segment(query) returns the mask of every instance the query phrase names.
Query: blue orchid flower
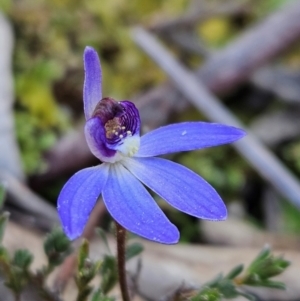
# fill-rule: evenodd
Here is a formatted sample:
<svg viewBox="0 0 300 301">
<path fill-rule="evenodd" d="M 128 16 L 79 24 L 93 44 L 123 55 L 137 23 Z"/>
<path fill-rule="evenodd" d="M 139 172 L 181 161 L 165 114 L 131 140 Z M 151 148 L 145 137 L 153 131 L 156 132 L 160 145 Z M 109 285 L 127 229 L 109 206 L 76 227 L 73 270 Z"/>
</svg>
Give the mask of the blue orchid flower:
<svg viewBox="0 0 300 301">
<path fill-rule="evenodd" d="M 96 202 L 101 194 L 109 214 L 122 226 L 134 233 L 147 239 L 166 244 L 172 244 L 179 241 L 179 231 L 167 218 L 144 186 L 148 187 L 175 208 L 195 217 L 215 221 L 225 220 L 227 216 L 227 210 L 222 200 L 215 190 L 203 179 L 195 173 L 181 165 L 156 156 L 183 151 L 188 151 L 230 143 L 242 138 L 245 134 L 244 130 L 220 124 L 201 122 L 186 122 L 164 126 L 150 132 L 140 137 L 140 119 L 138 110 L 133 103 L 126 100 L 118 102 L 111 98 L 102 98 L 102 76 L 99 58 L 95 50 L 87 46 L 84 53 L 85 76 L 83 97 L 86 122 L 85 127 L 85 134 L 88 145 L 92 153 L 104 163 L 97 166 L 84 169 L 78 172 L 65 184 L 58 198 L 58 211 L 64 231 L 70 239 L 75 239 L 81 235 Z"/>
</svg>

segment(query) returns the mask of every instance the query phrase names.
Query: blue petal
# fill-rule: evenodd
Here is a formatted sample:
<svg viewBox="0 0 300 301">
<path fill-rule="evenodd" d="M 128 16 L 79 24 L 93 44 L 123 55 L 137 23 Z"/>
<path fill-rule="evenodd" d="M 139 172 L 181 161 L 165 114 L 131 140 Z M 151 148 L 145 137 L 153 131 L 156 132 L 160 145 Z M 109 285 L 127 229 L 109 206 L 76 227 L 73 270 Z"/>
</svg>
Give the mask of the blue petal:
<svg viewBox="0 0 300 301">
<path fill-rule="evenodd" d="M 97 117 L 93 117 L 88 120 L 85 125 L 85 135 L 87 143 L 90 149 L 94 156 L 95 156 L 100 160 L 104 162 L 108 162 L 114 158 L 116 154 L 116 151 L 111 149 L 107 148 L 106 143 L 105 130 L 100 118 Z"/>
<path fill-rule="evenodd" d="M 87 168 L 80 171 L 73 175 L 65 185 L 60 193 L 57 206 L 58 212 L 64 231 L 69 238 L 70 239 L 75 239 L 81 235 L 88 220 L 90 214 L 106 182 L 108 175 L 108 168 L 106 164 L 102 164 L 102 165 L 90 168 Z"/>
<path fill-rule="evenodd" d="M 147 186 L 173 206 L 179 210 L 196 217 L 211 220 L 224 220 L 227 216 L 227 210 L 222 200 L 213 187 L 198 175 L 183 166 L 165 159 L 157 158 L 136 158 L 132 159 L 126 159 L 123 163 L 128 170 Z"/>
<path fill-rule="evenodd" d="M 85 75 L 83 91 L 84 110 L 86 121 L 91 117 L 94 110 L 97 104 L 102 98 L 102 74 L 101 70 L 100 61 L 97 52 L 91 47 L 86 47 L 84 53 L 84 63 Z"/>
<path fill-rule="evenodd" d="M 128 230 L 147 239 L 166 244 L 172 244 L 178 242 L 179 237 L 179 233 L 176 227 L 172 224 L 170 222 L 144 187 L 135 177 L 120 164 L 113 164 L 110 169 L 110 174 L 105 187 L 102 193 L 103 199 L 108 210 L 112 217 L 121 225 Z"/>
<path fill-rule="evenodd" d="M 215 123 L 197 122 L 183 122 L 185 123 L 180 123 L 164 126 L 150 132 L 141 137 L 141 145 L 136 157 L 149 157 L 183 151 L 187 151 L 204 148 L 230 143 L 240 139 L 246 134 L 243 130 L 233 127 Z"/>
</svg>

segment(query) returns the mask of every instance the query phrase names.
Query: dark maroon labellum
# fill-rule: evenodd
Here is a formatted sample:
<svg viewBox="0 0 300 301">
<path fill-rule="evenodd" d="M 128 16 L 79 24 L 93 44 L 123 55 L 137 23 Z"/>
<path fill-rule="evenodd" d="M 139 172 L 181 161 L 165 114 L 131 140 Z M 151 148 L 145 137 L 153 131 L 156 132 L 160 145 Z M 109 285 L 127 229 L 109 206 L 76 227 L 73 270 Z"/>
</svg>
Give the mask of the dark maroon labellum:
<svg viewBox="0 0 300 301">
<path fill-rule="evenodd" d="M 94 111 L 92 117 L 99 117 L 103 123 L 104 124 L 108 123 L 106 122 L 110 120 L 111 120 L 115 117 L 117 117 L 121 115 L 124 111 L 124 109 L 122 105 L 118 102 L 112 98 L 108 97 L 104 97 L 101 101 L 100 100 L 96 106 Z"/>
<path fill-rule="evenodd" d="M 118 102 L 112 98 L 106 97 L 101 100 L 96 106 L 92 116 L 93 118 L 98 117 L 103 125 L 105 130 L 105 134 L 106 142 L 108 146 L 123 144 L 123 138 L 130 137 L 138 133 L 139 134 L 140 123 L 140 119 L 138 111 L 133 103 L 128 101 L 124 101 Z"/>
</svg>

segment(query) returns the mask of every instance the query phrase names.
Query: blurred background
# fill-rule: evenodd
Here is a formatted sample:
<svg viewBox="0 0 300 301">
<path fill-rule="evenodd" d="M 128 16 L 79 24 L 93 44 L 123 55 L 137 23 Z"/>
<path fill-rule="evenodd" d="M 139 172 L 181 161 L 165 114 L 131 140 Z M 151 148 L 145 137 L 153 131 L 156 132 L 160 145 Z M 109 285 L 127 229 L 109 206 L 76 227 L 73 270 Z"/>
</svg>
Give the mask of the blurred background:
<svg viewBox="0 0 300 301">
<path fill-rule="evenodd" d="M 177 59 L 189 69 L 198 73 L 205 84 L 234 115 L 265 144 L 298 180 L 300 175 L 300 0 L 179 0 L 165 1 L 161 0 L 141 1 L 111 0 L 107 1 L 91 0 L 0 0 L 0 123 L 0 180 L 6 185 L 7 199 L 5 206 L 11 213 L 12 220 L 35 231 L 45 231 L 51 229 L 57 222 L 55 207 L 57 196 L 64 183 L 77 170 L 97 163 L 87 148 L 82 130 L 84 122 L 82 98 L 83 72 L 82 54 L 86 45 L 93 46 L 98 52 L 101 59 L 103 78 L 103 94 L 119 100 L 132 99 L 140 109 L 144 132 L 165 124 L 189 120 L 209 120 L 204 114 L 194 108 L 172 85 L 165 74 L 133 41 L 130 30 L 133 26 L 142 26 L 158 37 Z M 266 242 L 279 249 L 294 250 L 299 249 L 300 215 L 299 209 L 260 176 L 256 169 L 229 145 L 215 148 L 179 154 L 169 158 L 185 165 L 201 175 L 216 188 L 227 205 L 230 213 L 228 221 L 221 223 L 215 223 L 200 221 L 177 211 L 158 198 L 157 200 L 172 222 L 178 226 L 184 243 L 200 243 L 238 247 L 262 247 Z M 215 55 L 224 56 L 224 64 L 230 63 L 235 73 L 227 78 L 218 78 L 218 67 L 210 67 Z M 109 217 L 101 207 L 96 214 L 96 224 L 108 228 Z"/>
</svg>

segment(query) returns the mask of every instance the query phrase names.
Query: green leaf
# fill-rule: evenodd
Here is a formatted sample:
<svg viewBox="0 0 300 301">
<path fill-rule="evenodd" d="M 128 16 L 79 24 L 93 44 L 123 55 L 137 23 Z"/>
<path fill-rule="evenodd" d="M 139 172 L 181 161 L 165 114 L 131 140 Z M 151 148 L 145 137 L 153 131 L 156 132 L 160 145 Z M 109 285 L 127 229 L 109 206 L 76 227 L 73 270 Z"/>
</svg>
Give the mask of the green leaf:
<svg viewBox="0 0 300 301">
<path fill-rule="evenodd" d="M 132 244 L 126 247 L 126 251 L 125 256 L 126 261 L 138 255 L 144 250 L 143 246 L 139 243 L 132 243 Z"/>
<path fill-rule="evenodd" d="M 213 287 L 217 286 L 219 282 L 223 279 L 223 276 L 221 272 L 220 274 L 218 274 L 215 278 L 203 285 L 205 287 Z"/>
<path fill-rule="evenodd" d="M 290 264 L 291 263 L 280 256 L 274 257 L 276 256 L 271 255 L 266 262 L 266 268 L 259 273 L 262 278 L 268 278 L 276 276 L 282 273 Z"/>
<path fill-rule="evenodd" d="M 89 242 L 85 239 L 84 239 L 79 249 L 78 258 L 78 267 L 79 271 L 83 269 L 85 266 L 86 259 L 88 258 L 89 254 Z"/>
<path fill-rule="evenodd" d="M 27 270 L 29 267 L 33 260 L 33 256 L 28 250 L 24 249 L 20 249 L 15 252 L 12 262 L 12 264 L 18 267 L 23 270 Z"/>
<path fill-rule="evenodd" d="M 285 284 L 281 282 L 274 281 L 268 280 L 271 278 L 282 273 L 290 264 L 290 262 L 286 260 L 281 256 L 274 256 L 271 252 L 269 248 L 264 248 L 254 260 L 246 271 L 246 273 L 241 279 L 240 284 L 247 285 L 259 287 L 268 287 L 278 289 L 285 289 Z"/>
<path fill-rule="evenodd" d="M 235 285 L 234 284 L 231 280 L 227 279 L 224 278 L 222 281 L 220 281 L 216 287 L 225 298 L 231 299 L 236 298 L 239 294 L 239 293 L 236 289 Z"/>
<path fill-rule="evenodd" d="M 33 256 L 29 251 L 24 249 L 20 249 L 15 252 L 13 257 L 9 265 L 5 267 L 5 263 L 1 262 L 5 272 L 6 278 L 6 286 L 10 288 L 16 295 L 20 295 L 23 290 L 28 283 L 30 279 L 29 273 L 28 269 L 33 260 Z"/>
<path fill-rule="evenodd" d="M 89 243 L 88 241 L 84 239 L 79 249 L 78 256 L 78 269 L 75 277 L 75 281 L 78 289 L 77 301 L 86 300 L 91 293 L 93 289 L 93 287 L 89 285 L 90 281 L 94 278 L 96 274 L 99 270 L 101 265 L 101 261 L 94 262 L 90 260 L 89 255 Z"/>
<path fill-rule="evenodd" d="M 6 274 L 10 274 L 10 269 L 11 269 L 9 253 L 8 253 L 7 249 L 2 246 L 0 246 L 0 269 L 6 273 Z"/>
<path fill-rule="evenodd" d="M 230 279 L 224 277 L 220 273 L 216 278 L 209 282 L 205 284 L 193 301 L 212 300 L 219 300 L 222 298 L 232 299 L 237 297 L 241 294 L 240 293 L 236 288 L 236 286 L 234 282 Z M 241 270 L 240 265 L 238 270 L 236 267 L 233 271 L 235 270 L 235 274 L 236 273 Z"/>
<path fill-rule="evenodd" d="M 0 183 L 0 208 L 2 208 L 4 204 L 6 193 L 5 189 L 5 185 L 2 183 Z"/>
<path fill-rule="evenodd" d="M 102 290 L 104 294 L 106 294 L 114 287 L 117 282 L 118 278 L 117 263 L 117 261 L 115 257 L 110 255 L 106 255 L 103 260 L 102 263 L 100 270 L 100 273 L 102 277 L 101 290 Z"/>
<path fill-rule="evenodd" d="M 242 296 L 247 299 L 251 301 L 256 301 L 257 299 L 253 296 L 249 294 L 241 292 L 239 292 L 239 295 Z"/>
<path fill-rule="evenodd" d="M 273 288 L 275 289 L 286 290 L 286 285 L 284 283 L 276 281 L 263 281 L 259 283 L 259 286 Z"/>
<path fill-rule="evenodd" d="M 62 231 L 62 230 L 58 228 L 54 228 L 51 233 L 47 235 L 45 240 L 44 243 L 44 249 L 45 253 L 48 258 L 49 265 L 56 266 L 60 264 L 61 264 L 64 259 L 70 254 L 72 250 L 70 241 Z"/>
<path fill-rule="evenodd" d="M 112 297 L 105 296 L 101 291 L 101 290 L 98 289 L 93 295 L 91 301 L 113 301 L 116 300 Z"/>
<path fill-rule="evenodd" d="M 244 278 L 244 284 L 254 285 L 258 285 L 269 278 L 273 277 L 282 273 L 291 263 L 280 256 L 274 256 L 270 251 L 270 250 L 265 248 L 254 260 L 249 267 L 246 272 L 246 276 Z"/>
<path fill-rule="evenodd" d="M 264 246 L 264 247 L 253 261 L 253 263 L 258 262 L 259 262 L 265 259 L 269 256 L 270 256 L 271 252 L 270 247 L 267 245 Z"/>
<path fill-rule="evenodd" d="M 0 246 L 0 261 L 4 259 L 5 261 L 10 259 L 9 258 L 8 252 L 6 248 L 2 246 Z"/>
<path fill-rule="evenodd" d="M 189 300 L 192 301 L 217 301 L 222 300 L 222 297 L 220 293 L 217 289 L 208 287 L 207 287 L 202 290 L 195 296 L 194 296 Z"/>
<path fill-rule="evenodd" d="M 4 213 L 0 215 L 0 243 L 1 245 L 4 235 L 4 233 L 6 226 L 9 216 L 9 213 L 8 212 L 4 212 Z"/>
<path fill-rule="evenodd" d="M 225 278 L 232 279 L 236 278 L 243 270 L 244 269 L 244 265 L 242 264 L 241 264 L 237 266 L 232 269 L 225 277 Z"/>
</svg>

